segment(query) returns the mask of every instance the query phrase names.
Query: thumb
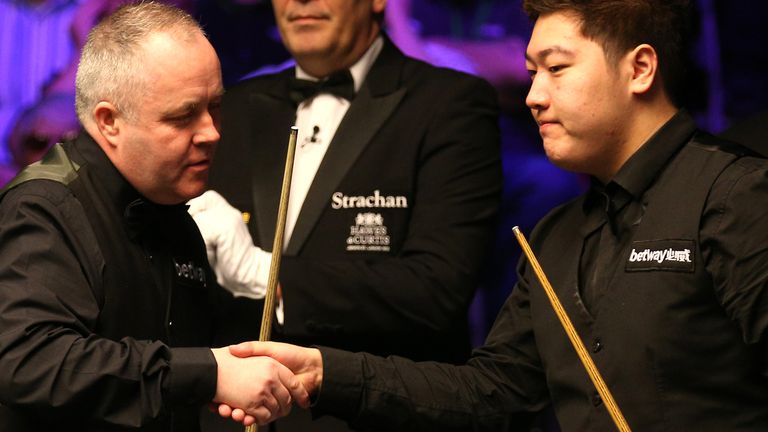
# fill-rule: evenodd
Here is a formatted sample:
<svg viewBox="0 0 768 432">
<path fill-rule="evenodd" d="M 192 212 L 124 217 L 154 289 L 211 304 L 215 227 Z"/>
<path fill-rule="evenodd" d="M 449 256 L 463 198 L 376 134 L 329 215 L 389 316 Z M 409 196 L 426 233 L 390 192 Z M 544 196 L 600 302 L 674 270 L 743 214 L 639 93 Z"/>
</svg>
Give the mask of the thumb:
<svg viewBox="0 0 768 432">
<path fill-rule="evenodd" d="M 258 343 L 260 342 L 243 342 L 239 344 L 235 345 L 230 345 L 229 350 L 231 355 L 241 358 L 255 356 L 265 356 L 269 355 L 269 351 L 264 344 Z"/>
</svg>

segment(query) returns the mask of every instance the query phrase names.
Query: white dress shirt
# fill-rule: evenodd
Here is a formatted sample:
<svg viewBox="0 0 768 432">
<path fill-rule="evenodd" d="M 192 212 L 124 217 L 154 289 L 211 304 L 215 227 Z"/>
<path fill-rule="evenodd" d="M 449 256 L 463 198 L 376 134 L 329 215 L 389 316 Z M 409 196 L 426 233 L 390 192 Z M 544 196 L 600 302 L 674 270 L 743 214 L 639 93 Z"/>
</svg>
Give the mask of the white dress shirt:
<svg viewBox="0 0 768 432">
<path fill-rule="evenodd" d="M 296 116 L 296 125 L 299 129 L 286 222 L 284 243 L 284 251 L 288 244 L 297 221 L 304 201 L 326 151 L 351 103 L 344 98 L 326 93 L 320 93 L 314 97 L 306 100 L 298 105 Z M 350 69 L 354 82 L 355 92 L 359 91 L 361 85 L 383 45 L 383 40 L 380 35 L 364 54 Z M 309 75 L 297 64 L 296 69 L 296 78 L 316 81 L 319 79 Z M 317 127 L 317 134 L 313 133 Z"/>
<path fill-rule="evenodd" d="M 205 240 L 210 263 L 217 275 L 217 281 L 236 296 L 242 296 L 259 299 L 264 297 L 268 280 L 272 254 L 255 246 L 237 211 L 214 191 L 210 191 L 190 201 L 190 211 Z M 346 99 L 326 93 L 321 93 L 298 104 L 296 115 L 296 125 L 299 129 L 285 229 L 284 248 L 288 245 L 305 199 L 326 151 L 351 103 Z M 349 68 L 354 81 L 355 93 L 359 90 L 370 69 L 383 47 L 383 38 L 379 36 L 360 59 Z M 296 65 L 296 78 L 318 81 L 318 77 L 312 77 Z M 276 317 L 281 325 L 284 321 L 284 309 L 282 299 L 276 310 Z"/>
</svg>

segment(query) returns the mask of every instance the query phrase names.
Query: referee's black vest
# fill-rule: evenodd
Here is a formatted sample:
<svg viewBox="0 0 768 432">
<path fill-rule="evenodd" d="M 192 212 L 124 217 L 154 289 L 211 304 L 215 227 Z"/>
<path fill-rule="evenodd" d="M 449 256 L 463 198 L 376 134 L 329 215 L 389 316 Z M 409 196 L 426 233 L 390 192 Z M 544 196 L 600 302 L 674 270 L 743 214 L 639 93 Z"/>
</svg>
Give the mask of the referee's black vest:
<svg viewBox="0 0 768 432">
<path fill-rule="evenodd" d="M 129 227 L 131 218 L 118 211 L 90 167 L 77 152 L 76 145 L 98 145 L 82 135 L 76 144 L 55 145 L 40 162 L 28 166 L 0 192 L 0 201 L 11 190 L 26 182 L 34 180 L 51 180 L 65 185 L 81 204 L 91 228 L 90 232 L 79 233 L 86 244 L 98 244 L 103 261 L 98 263 L 83 259 L 82 266 L 97 266 L 83 270 L 87 277 L 100 311 L 92 333 L 117 341 L 129 337 L 136 340 L 160 341 L 168 346 L 183 347 L 208 347 L 212 344 L 214 316 L 219 298 L 211 284 L 215 279 L 208 265 L 203 241 L 192 218 L 186 214 L 186 207 L 180 206 L 164 213 L 147 212 L 147 205 L 137 202 L 134 228 Z M 168 411 L 152 424 L 142 427 L 141 431 L 199 431 L 198 405 L 180 405 L 172 412 Z M 65 429 L 83 419 L 67 417 L 57 418 L 45 414 L 17 417 L 5 407 L 0 407 L 0 427 L 11 421 L 35 422 L 34 428 L 15 427 L 7 430 L 46 430 L 53 427 Z M 124 429 L 83 425 L 78 431 L 116 431 Z M 202 278 L 191 278 L 189 267 L 205 272 Z M 153 346 L 152 351 L 165 348 Z M 139 404 L 139 400 L 125 402 Z"/>
<path fill-rule="evenodd" d="M 548 238 L 568 240 L 537 252 L 540 262 L 631 428 L 637 431 L 768 431 L 768 381 L 761 374 L 765 354 L 746 344 L 736 323 L 728 317 L 716 296 L 712 279 L 705 269 L 699 241 L 699 230 L 701 214 L 712 186 L 723 170 L 748 152 L 738 147 L 728 147 L 721 141 L 700 133 L 675 155 L 643 197 L 647 207 L 628 250 L 622 251 L 625 258 L 593 317 L 584 310 L 577 298 L 577 278 L 582 239 L 579 228 L 556 223 L 547 224 Z M 564 431 L 607 431 L 616 429 L 606 409 L 553 313 L 542 288 L 537 281 L 531 279 L 530 296 L 536 342 L 545 368 L 551 396 Z M 563 211 L 581 211 L 580 200 Z"/>
</svg>

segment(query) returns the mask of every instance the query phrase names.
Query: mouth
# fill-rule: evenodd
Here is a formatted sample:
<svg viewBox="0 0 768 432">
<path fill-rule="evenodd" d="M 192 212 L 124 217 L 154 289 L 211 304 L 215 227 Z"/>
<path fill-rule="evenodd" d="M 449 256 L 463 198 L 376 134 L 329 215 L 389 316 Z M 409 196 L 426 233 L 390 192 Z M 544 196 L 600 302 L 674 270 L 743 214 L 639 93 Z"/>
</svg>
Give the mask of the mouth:
<svg viewBox="0 0 768 432">
<path fill-rule="evenodd" d="M 542 126 L 548 124 L 556 123 L 556 120 L 550 119 L 536 119 L 537 124 L 540 126 Z"/>
<path fill-rule="evenodd" d="M 299 24 L 298 25 L 315 23 L 321 21 L 327 20 L 330 18 L 327 14 L 319 13 L 296 13 L 288 15 L 287 19 L 289 23 Z"/>
<path fill-rule="evenodd" d="M 206 158 L 206 159 L 201 160 L 188 164 L 189 168 L 195 171 L 204 171 L 209 169 L 211 164 L 211 160 Z"/>
<path fill-rule="evenodd" d="M 539 127 L 539 131 L 542 135 L 549 129 L 553 127 L 558 124 L 558 122 L 553 120 L 537 120 L 537 123 Z"/>
</svg>

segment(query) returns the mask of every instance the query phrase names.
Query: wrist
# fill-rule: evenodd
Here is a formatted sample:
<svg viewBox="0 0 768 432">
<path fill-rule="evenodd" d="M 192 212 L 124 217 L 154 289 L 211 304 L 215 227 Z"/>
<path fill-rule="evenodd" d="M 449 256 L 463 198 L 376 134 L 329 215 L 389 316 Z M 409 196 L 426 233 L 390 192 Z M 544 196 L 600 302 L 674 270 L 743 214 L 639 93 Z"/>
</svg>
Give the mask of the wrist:
<svg viewBox="0 0 768 432">
<path fill-rule="evenodd" d="M 312 385 L 312 389 L 310 392 L 311 395 L 315 395 L 319 394 L 322 386 L 323 378 L 323 364 L 322 355 L 319 349 L 315 348 L 308 348 L 311 350 L 310 361 L 310 373 Z"/>
</svg>

